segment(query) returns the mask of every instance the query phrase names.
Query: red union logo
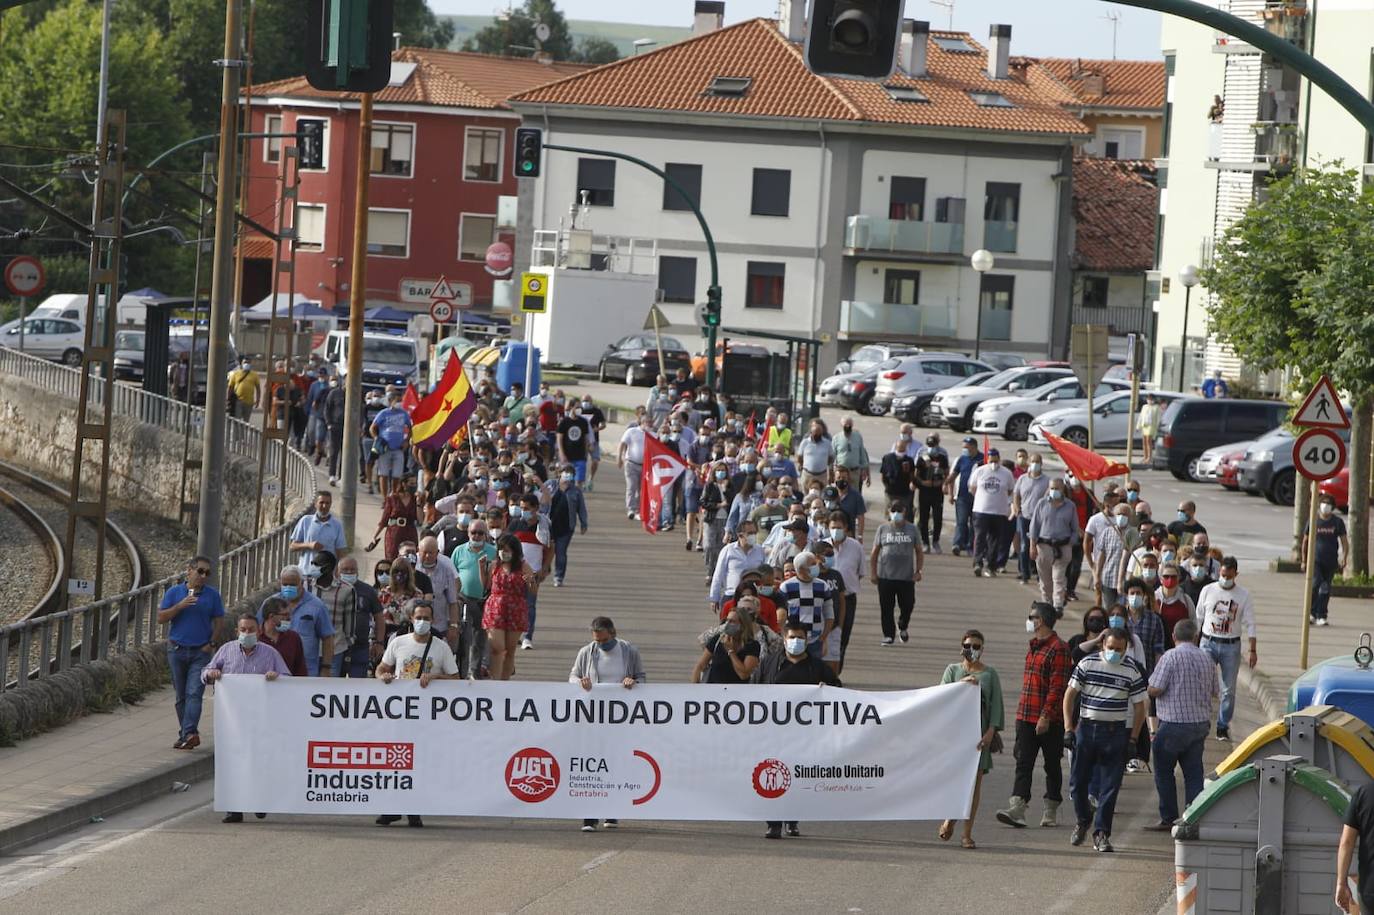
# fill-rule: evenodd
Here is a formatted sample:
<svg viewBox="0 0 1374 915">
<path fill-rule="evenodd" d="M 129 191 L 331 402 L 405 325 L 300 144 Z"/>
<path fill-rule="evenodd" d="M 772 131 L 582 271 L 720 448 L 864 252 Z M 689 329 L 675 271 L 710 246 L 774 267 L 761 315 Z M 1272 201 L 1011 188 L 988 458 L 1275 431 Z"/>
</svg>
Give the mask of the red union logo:
<svg viewBox="0 0 1374 915">
<path fill-rule="evenodd" d="M 754 768 L 752 776 L 753 787 L 757 794 L 767 799 L 775 799 L 784 795 L 790 786 L 791 776 L 786 764 L 775 758 L 770 758 L 762 761 Z"/>
<path fill-rule="evenodd" d="M 396 743 L 329 741 L 308 741 L 308 766 L 312 768 L 347 769 L 412 770 L 414 761 L 413 743 Z"/>
<path fill-rule="evenodd" d="M 556 758 L 546 750 L 531 747 L 520 750 L 511 757 L 506 766 L 505 775 L 508 790 L 518 799 L 528 803 L 538 803 L 553 795 L 557 790 L 560 780 L 560 769 Z"/>
</svg>

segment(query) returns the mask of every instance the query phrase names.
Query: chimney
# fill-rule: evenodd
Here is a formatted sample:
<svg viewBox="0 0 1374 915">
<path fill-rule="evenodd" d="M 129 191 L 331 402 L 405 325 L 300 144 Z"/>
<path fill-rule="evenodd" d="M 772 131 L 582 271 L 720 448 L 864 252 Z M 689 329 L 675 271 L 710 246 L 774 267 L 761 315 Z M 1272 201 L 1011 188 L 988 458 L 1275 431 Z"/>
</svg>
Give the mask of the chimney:
<svg viewBox="0 0 1374 915">
<path fill-rule="evenodd" d="M 987 73 L 993 79 L 1008 79 L 1009 70 L 1010 42 L 1012 27 L 1008 24 L 995 24 L 990 27 L 988 54 Z"/>
<path fill-rule="evenodd" d="M 930 22 L 910 19 L 903 19 L 900 39 L 899 62 L 901 69 L 914 78 L 921 78 L 927 75 L 928 38 L 930 29 Z"/>
<path fill-rule="evenodd" d="M 788 40 L 792 42 L 804 42 L 806 35 L 806 0 L 780 0 L 779 28 Z"/>
<path fill-rule="evenodd" d="M 710 33 L 718 30 L 722 27 L 725 5 L 724 0 L 696 0 L 692 32 L 693 37 Z"/>
</svg>

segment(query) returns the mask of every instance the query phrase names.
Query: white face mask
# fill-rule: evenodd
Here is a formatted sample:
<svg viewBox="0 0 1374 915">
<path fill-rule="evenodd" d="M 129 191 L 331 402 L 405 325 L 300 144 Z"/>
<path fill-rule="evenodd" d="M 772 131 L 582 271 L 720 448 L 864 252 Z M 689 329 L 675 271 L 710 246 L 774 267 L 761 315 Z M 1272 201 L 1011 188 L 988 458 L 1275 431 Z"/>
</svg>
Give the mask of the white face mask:
<svg viewBox="0 0 1374 915">
<path fill-rule="evenodd" d="M 1036 631 L 1037 628 L 1036 621 L 1032 619 L 1026 619 L 1026 632 L 1032 634 Z"/>
<path fill-rule="evenodd" d="M 1319 507 L 1318 511 L 1320 516 L 1324 518 L 1328 518 L 1332 516 L 1334 512 L 1334 506 L 1328 503 L 1322 503 Z"/>
<path fill-rule="evenodd" d="M 831 540 L 836 543 L 842 542 L 845 538 L 847 533 L 844 528 L 834 528 L 830 530 Z"/>
<path fill-rule="evenodd" d="M 421 636 L 428 635 L 431 629 L 432 621 L 428 619 L 415 619 L 413 622 L 414 633 Z"/>
<path fill-rule="evenodd" d="M 1224 589 L 1229 590 L 1235 586 L 1235 578 L 1221 578 L 1219 581 L 1220 586 Z"/>
<path fill-rule="evenodd" d="M 748 533 L 742 533 L 739 537 L 740 544 L 745 548 L 751 547 L 753 540 L 753 535 Z"/>
<path fill-rule="evenodd" d="M 1029 465 L 1029 472 L 1034 476 L 1039 476 L 1042 471 L 1042 464 L 1039 462 L 1031 462 Z"/>
<path fill-rule="evenodd" d="M 806 638 L 788 637 L 785 642 L 785 649 L 788 654 L 792 656 L 800 656 L 806 653 Z"/>
</svg>

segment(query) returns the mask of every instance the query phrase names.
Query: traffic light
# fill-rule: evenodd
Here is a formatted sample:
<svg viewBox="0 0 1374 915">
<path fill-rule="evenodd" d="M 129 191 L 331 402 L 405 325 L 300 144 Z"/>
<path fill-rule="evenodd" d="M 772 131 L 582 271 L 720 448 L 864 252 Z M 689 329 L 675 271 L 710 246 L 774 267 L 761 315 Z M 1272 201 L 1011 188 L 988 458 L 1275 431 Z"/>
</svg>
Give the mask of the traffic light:
<svg viewBox="0 0 1374 915">
<path fill-rule="evenodd" d="M 324 153 L 323 146 L 325 122 L 319 119 L 298 119 L 296 123 L 296 140 L 299 156 L 299 169 L 322 169 L 324 165 Z"/>
<path fill-rule="evenodd" d="M 820 75 L 873 79 L 885 79 L 892 75 L 895 69 L 902 14 L 902 0 L 814 0 L 805 47 L 805 57 L 808 68 Z"/>
<path fill-rule="evenodd" d="M 386 88 L 390 80 L 391 47 L 394 16 L 394 0 L 306 0 L 306 49 L 305 72 L 309 84 L 318 89 L 330 91 L 373 92 Z"/>
<path fill-rule="evenodd" d="M 721 290 L 719 286 L 713 286 L 708 289 L 707 301 L 702 312 L 702 320 L 705 327 L 710 328 L 718 328 L 721 323 Z"/>
<path fill-rule="evenodd" d="M 523 128 L 516 129 L 515 144 L 515 155 L 513 161 L 513 173 L 516 178 L 532 178 L 539 177 L 541 169 L 542 143 L 542 130 L 538 128 Z"/>
</svg>

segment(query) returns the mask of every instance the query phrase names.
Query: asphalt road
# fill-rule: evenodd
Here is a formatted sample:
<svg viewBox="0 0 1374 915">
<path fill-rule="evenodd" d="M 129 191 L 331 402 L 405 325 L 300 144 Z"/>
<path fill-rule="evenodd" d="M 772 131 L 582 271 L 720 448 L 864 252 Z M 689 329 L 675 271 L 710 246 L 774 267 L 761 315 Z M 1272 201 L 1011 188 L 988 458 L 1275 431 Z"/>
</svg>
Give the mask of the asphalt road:
<svg viewBox="0 0 1374 915">
<path fill-rule="evenodd" d="M 1169 901 L 1172 885 L 1172 842 L 1140 828 L 1157 817 L 1151 777 L 1127 776 L 1118 807 L 1114 856 L 1068 846 L 1069 828 L 1012 830 L 992 819 L 1011 791 L 1010 747 L 984 783 L 974 851 L 937 840 L 935 822 L 803 823 L 804 837 L 768 843 L 759 823 L 626 821 L 620 830 L 584 834 L 567 821 L 431 818 L 424 830 L 375 828 L 368 818 L 276 817 L 227 827 L 210 808 L 210 786 L 200 785 L 0 860 L 0 912 L 160 913 L 209 906 L 255 912 L 453 911 L 483 913 L 664 913 L 720 911 L 879 913 L 974 913 L 1035 908 L 1049 914 L 1110 910 L 1115 915 L 1154 915 Z M 700 554 L 684 551 L 678 533 L 651 538 L 625 519 L 618 474 L 606 465 L 589 500 L 593 529 L 574 541 L 568 586 L 541 594 L 537 649 L 519 655 L 516 679 L 564 680 L 591 616 L 604 612 L 616 618 L 621 635 L 641 647 L 651 680 L 686 680 L 696 657 L 695 635 L 708 624 Z M 910 645 L 880 648 L 875 594 L 863 590 L 845 685 L 871 689 L 911 688 L 936 682 L 944 665 L 956 659 L 963 629 L 976 625 L 988 639 L 985 660 L 1001 672 L 1011 727 L 1025 646 L 1023 620 L 1032 593 L 1009 578 L 974 580 L 966 561 L 947 554 L 929 559 Z M 1261 501 L 1238 496 L 1200 503 L 1215 540 L 1259 559 L 1286 541 L 1287 514 Z M 1260 722 L 1244 693 L 1233 732 L 1243 735 Z M 872 448 L 878 449 L 891 420 L 862 420 Z M 1177 482 L 1148 479 L 1145 493 L 1162 505 Z M 1077 628 L 1073 608 L 1061 627 L 1066 636 Z M 1209 765 L 1220 759 L 1220 745 L 1211 742 Z M 1034 823 L 1041 812 L 1038 798 L 1030 804 Z M 1067 800 L 1060 821 L 1072 824 Z M 1043 776 L 1036 772 L 1035 793 L 1043 791 Z"/>
</svg>

